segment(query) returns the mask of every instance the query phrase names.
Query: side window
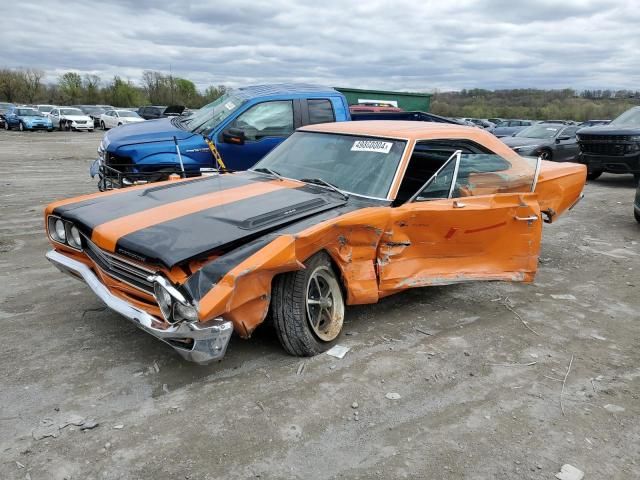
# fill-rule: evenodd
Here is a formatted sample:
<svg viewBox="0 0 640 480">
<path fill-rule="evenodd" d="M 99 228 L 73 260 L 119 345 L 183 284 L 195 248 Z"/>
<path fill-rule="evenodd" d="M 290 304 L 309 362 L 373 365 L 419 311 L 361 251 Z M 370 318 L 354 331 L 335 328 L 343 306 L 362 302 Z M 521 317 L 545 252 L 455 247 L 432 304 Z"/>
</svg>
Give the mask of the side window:
<svg viewBox="0 0 640 480">
<path fill-rule="evenodd" d="M 335 117 L 330 100 L 326 99 L 310 99 L 307 101 L 309 116 L 309 124 L 328 123 L 335 121 Z"/>
<path fill-rule="evenodd" d="M 244 131 L 246 141 L 254 141 L 265 137 L 274 136 L 280 137 L 289 136 L 294 131 L 293 110 L 293 106 L 291 101 L 272 101 L 258 104 L 252 107 L 237 118 L 229 127 L 234 128 Z"/>
<path fill-rule="evenodd" d="M 533 184 L 536 168 L 537 160 L 520 157 L 516 154 L 503 156 L 496 154 L 485 147 L 470 140 L 444 139 L 420 141 L 416 144 L 395 201 L 396 205 L 412 197 L 414 192 L 419 191 L 415 196 L 415 201 L 421 201 L 516 192 L 530 192 Z M 425 184 L 425 178 L 429 179 Z"/>
<path fill-rule="evenodd" d="M 575 137 L 578 127 L 574 126 L 569 126 L 571 127 L 566 127 L 560 134 L 559 136 L 564 136 Z"/>
</svg>

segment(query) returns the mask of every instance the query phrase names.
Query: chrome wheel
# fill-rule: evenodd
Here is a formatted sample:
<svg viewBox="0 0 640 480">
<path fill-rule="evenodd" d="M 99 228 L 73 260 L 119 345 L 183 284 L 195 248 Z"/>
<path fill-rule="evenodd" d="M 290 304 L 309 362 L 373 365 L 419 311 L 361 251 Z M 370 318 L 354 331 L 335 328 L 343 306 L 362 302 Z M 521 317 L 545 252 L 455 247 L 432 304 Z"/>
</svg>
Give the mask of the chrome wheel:
<svg viewBox="0 0 640 480">
<path fill-rule="evenodd" d="M 339 334 L 342 328 L 344 317 L 344 304 L 341 290 L 337 280 L 329 267 L 323 265 L 318 267 L 310 274 L 306 292 L 306 308 L 307 318 L 312 330 L 317 337 L 325 342 L 329 342 L 335 339 Z"/>
<path fill-rule="evenodd" d="M 549 151 L 545 150 L 543 150 L 540 154 L 539 156 L 541 160 L 549 160 L 551 159 L 551 155 Z"/>
</svg>

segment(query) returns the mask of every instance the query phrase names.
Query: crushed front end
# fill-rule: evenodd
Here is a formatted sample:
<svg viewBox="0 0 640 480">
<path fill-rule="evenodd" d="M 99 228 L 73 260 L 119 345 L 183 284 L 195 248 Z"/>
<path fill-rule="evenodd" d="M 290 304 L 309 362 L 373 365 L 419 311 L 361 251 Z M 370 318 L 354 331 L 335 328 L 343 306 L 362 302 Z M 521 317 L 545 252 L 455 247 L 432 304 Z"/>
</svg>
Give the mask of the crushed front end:
<svg viewBox="0 0 640 480">
<path fill-rule="evenodd" d="M 46 222 L 47 233 L 55 248 L 46 254 L 47 259 L 61 271 L 85 282 L 91 289 L 109 308 L 123 316 L 143 330 L 169 345 L 185 359 L 200 364 L 204 364 L 221 359 L 224 355 L 233 331 L 233 322 L 218 318 L 202 322 L 198 316 L 198 305 L 187 297 L 178 284 L 170 280 L 167 272 L 104 250 L 91 241 L 73 222 L 55 215 L 47 215 Z"/>
</svg>

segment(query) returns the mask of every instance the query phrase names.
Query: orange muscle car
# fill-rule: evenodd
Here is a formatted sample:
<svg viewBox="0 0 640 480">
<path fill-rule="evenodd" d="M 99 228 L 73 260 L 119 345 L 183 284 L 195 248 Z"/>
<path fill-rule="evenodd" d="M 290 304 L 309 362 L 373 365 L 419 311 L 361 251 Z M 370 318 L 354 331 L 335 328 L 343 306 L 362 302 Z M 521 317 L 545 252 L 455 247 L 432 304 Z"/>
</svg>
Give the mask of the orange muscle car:
<svg viewBox="0 0 640 480">
<path fill-rule="evenodd" d="M 82 279 L 111 308 L 172 347 L 188 360 L 203 363 L 222 358 L 233 331 L 246 339 L 269 315 L 286 352 L 307 357 L 324 351 L 336 341 L 342 329 L 346 305 L 370 303 L 407 288 L 480 280 L 532 281 L 537 269 L 543 220 L 551 222 L 580 199 L 586 176 L 585 166 L 521 157 L 482 129 L 456 125 L 390 121 L 363 121 L 316 125 L 300 129 L 248 171 L 145 185 L 54 202 L 46 208 L 45 223 L 53 248 L 46 257 L 61 270 Z"/>
</svg>

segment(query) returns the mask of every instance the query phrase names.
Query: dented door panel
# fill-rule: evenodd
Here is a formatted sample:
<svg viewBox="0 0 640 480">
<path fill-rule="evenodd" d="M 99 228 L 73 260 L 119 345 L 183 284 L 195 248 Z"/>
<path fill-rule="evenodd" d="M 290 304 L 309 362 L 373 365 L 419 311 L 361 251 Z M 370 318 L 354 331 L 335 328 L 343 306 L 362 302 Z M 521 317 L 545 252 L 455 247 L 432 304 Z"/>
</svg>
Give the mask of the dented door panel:
<svg viewBox="0 0 640 480">
<path fill-rule="evenodd" d="M 410 287 L 447 284 L 473 280 L 494 280 L 531 281 L 536 271 L 541 237 L 540 211 L 535 194 L 502 194 L 493 196 L 484 196 L 411 203 L 393 210 L 390 224 L 381 240 L 377 258 L 381 295 L 386 295 Z"/>
</svg>

